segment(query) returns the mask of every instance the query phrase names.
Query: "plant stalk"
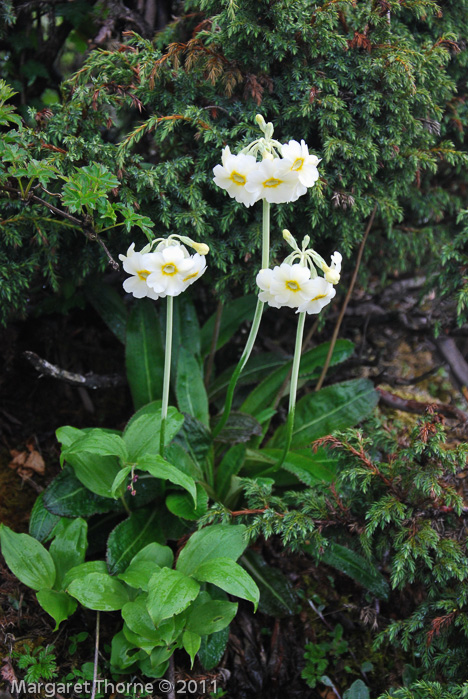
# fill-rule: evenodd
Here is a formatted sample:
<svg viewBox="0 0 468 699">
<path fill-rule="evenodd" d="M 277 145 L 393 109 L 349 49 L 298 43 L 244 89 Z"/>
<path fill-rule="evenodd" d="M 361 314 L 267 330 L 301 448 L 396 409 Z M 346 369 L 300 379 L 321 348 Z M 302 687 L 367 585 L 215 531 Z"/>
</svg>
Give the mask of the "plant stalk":
<svg viewBox="0 0 468 699">
<path fill-rule="evenodd" d="M 232 375 L 227 392 L 224 411 L 219 421 L 213 431 L 213 440 L 217 437 L 225 425 L 230 415 L 235 390 L 238 379 L 248 360 L 255 342 L 260 324 L 264 306 L 263 302 L 258 300 L 252 324 L 247 342 L 238 364 Z M 270 232 L 270 205 L 264 198 L 263 203 L 262 234 L 262 269 L 269 268 Z"/>
<path fill-rule="evenodd" d="M 173 320 L 173 297 L 168 295 L 167 300 L 166 327 L 165 350 L 162 402 L 160 434 L 160 455 L 164 456 L 165 423 L 167 416 L 169 396 L 171 366 L 172 344 Z"/>
</svg>

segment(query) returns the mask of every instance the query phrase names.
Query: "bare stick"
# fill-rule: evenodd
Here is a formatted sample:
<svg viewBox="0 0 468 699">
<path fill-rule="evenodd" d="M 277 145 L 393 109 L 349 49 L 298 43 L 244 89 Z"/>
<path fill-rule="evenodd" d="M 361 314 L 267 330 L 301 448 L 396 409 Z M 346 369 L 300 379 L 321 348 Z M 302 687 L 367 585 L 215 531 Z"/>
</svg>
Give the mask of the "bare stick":
<svg viewBox="0 0 468 699">
<path fill-rule="evenodd" d="M 97 611 L 96 624 L 96 634 L 95 647 L 94 662 L 93 683 L 92 690 L 91 699 L 95 699 L 97 684 L 98 657 L 99 655 L 99 642 L 100 620 L 100 613 L 101 612 Z"/>
<path fill-rule="evenodd" d="M 70 384 L 94 389 L 120 386 L 125 384 L 124 378 L 120 375 L 98 375 L 91 372 L 84 375 L 68 371 L 50 363 L 33 352 L 27 351 L 22 354 L 34 367 L 37 371 Z"/>
<path fill-rule="evenodd" d="M 321 375 L 315 388 L 315 391 L 320 390 L 322 386 L 328 370 L 341 325 L 344 316 L 355 285 L 362 258 L 363 252 L 367 238 L 372 227 L 377 209 L 377 204 L 375 204 L 359 248 L 356 264 L 347 294 L 334 329 L 330 346 Z"/>
<path fill-rule="evenodd" d="M 436 412 L 450 418 L 455 418 L 459 420 L 463 423 L 468 423 L 468 414 L 456 407 L 448 404 L 436 403 L 428 403 L 415 400 L 406 399 L 380 388 L 376 388 L 381 401 L 390 407 L 394 409 L 417 414 L 425 414 L 429 407 Z"/>
</svg>

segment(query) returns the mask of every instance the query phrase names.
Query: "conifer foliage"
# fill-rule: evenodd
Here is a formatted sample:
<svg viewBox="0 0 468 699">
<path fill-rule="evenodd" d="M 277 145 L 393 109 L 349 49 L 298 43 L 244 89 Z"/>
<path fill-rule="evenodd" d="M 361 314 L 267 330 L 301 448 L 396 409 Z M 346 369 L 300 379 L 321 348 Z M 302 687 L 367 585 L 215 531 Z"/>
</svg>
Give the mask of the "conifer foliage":
<svg viewBox="0 0 468 699">
<path fill-rule="evenodd" d="M 219 292 L 251 286 L 258 268 L 262 212 L 255 206 L 248 210 L 216 188 L 211 178 L 222 146 L 240 147 L 256 137 L 254 115 L 259 112 L 273 122 L 280 142 L 304 138 L 321 159 L 320 180 L 301 201 L 273 208 L 273 253 L 281 243 L 279 233 L 284 226 L 300 236 L 310 234 L 322 247 L 340 248 L 350 257 L 376 204 L 378 211 L 367 249 L 369 268 L 389 272 L 413 268 L 429 260 L 439 275 L 442 252 L 463 226 L 456 213 L 466 208 L 464 136 L 467 53 L 462 35 L 468 16 L 467 0 L 459 0 L 441 8 L 431 0 L 360 2 L 345 0 L 308 1 L 188 0 L 183 13 L 151 41 L 126 31 L 120 44 L 109 49 L 91 51 L 83 67 L 63 85 L 62 103 L 30 114 L 29 123 L 4 123 L 0 177 L 1 211 L 4 233 L 0 248 L 0 295 L 9 307 L 25 308 L 25 290 L 47 284 L 58 291 L 65 282 L 76 285 L 91 272 L 104 269 L 108 260 L 96 237 L 111 251 L 125 249 L 138 228 L 149 237 L 152 221 L 158 232 L 186 233 L 187 228 L 210 243 L 214 278 Z M 460 313 L 464 311 L 463 244 L 445 264 L 451 288 L 441 282 L 441 291 L 458 294 Z M 103 178 L 99 186 L 88 177 Z"/>
</svg>

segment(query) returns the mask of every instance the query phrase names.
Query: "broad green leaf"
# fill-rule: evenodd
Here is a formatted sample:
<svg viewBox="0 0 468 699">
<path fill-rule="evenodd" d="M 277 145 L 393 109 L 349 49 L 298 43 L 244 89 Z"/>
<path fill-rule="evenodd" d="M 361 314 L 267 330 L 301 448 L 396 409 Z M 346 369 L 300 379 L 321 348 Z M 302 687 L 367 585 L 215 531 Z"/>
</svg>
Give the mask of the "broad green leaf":
<svg viewBox="0 0 468 699">
<path fill-rule="evenodd" d="M 187 347 L 196 356 L 200 356 L 200 327 L 196 308 L 191 299 L 190 294 L 182 294 L 174 299 L 173 338 L 173 346 L 176 350 L 182 347 Z"/>
<path fill-rule="evenodd" d="M 108 327 L 123 344 L 125 344 L 126 334 L 127 314 L 127 310 L 121 296 L 113 287 L 106 283 L 101 281 L 88 283 L 83 287 L 88 300 Z"/>
<path fill-rule="evenodd" d="M 248 550 L 243 555 L 241 560 L 242 564 L 256 582 L 260 591 L 259 607 L 260 611 L 273 617 L 280 617 L 297 613 L 298 609 L 298 601 L 293 589 L 289 581 L 281 571 L 268 565 L 261 556 L 252 550 Z"/>
<path fill-rule="evenodd" d="M 149 656 L 146 656 L 138 661 L 138 666 L 142 675 L 146 677 L 157 679 L 161 678 L 166 674 L 168 666 L 168 660 L 173 654 L 174 648 L 170 646 L 166 647 L 158 647 L 153 650 Z"/>
<path fill-rule="evenodd" d="M 175 438 L 175 442 L 184 448 L 203 474 L 205 467 L 205 461 L 210 458 L 210 451 L 212 448 L 212 441 L 209 429 L 202 423 L 195 418 L 187 414 L 182 428 Z"/>
<path fill-rule="evenodd" d="M 245 525 L 234 525 L 218 524 L 208 526 L 192 534 L 179 556 L 176 566 L 177 570 L 187 575 L 191 575 L 204 562 L 221 557 L 228 557 L 235 561 L 243 552 L 248 544 L 244 537 Z"/>
<path fill-rule="evenodd" d="M 138 409 L 144 405 L 160 398 L 162 394 L 164 367 L 164 352 L 159 322 L 154 303 L 148 299 L 138 299 L 131 310 L 129 315 L 126 332 L 126 362 L 127 376 L 135 408 Z"/>
<path fill-rule="evenodd" d="M 159 521 L 159 514 L 157 509 L 148 507 L 135 511 L 125 520 L 117 525 L 110 534 L 107 544 L 106 560 L 111 574 L 121 573 L 125 571 L 136 554 L 149 544 L 153 542 L 164 542 L 164 538 Z"/>
<path fill-rule="evenodd" d="M 151 576 L 148 587 L 148 598 L 147 605 L 148 611 L 156 627 L 162 621 L 171 617 L 185 610 L 189 605 L 198 595 L 200 588 L 199 583 L 184 574 L 178 570 L 172 570 L 167 568 L 163 568 Z"/>
<path fill-rule="evenodd" d="M 67 589 L 73 580 L 84 577 L 91 573 L 95 573 L 108 574 L 108 570 L 105 561 L 101 560 L 97 560 L 95 561 L 89 561 L 81 564 L 68 570 L 63 579 L 63 589 Z"/>
<path fill-rule="evenodd" d="M 209 671 L 217 666 L 220 662 L 226 650 L 229 637 L 229 626 L 227 626 L 222 630 L 201 638 L 201 643 L 198 655 L 200 661 L 203 667 L 206 671 Z"/>
<path fill-rule="evenodd" d="M 228 493 L 231 483 L 232 476 L 237 476 L 245 461 L 246 449 L 244 444 L 238 444 L 229 448 L 223 457 L 216 471 L 216 476 L 215 487 L 216 493 L 221 501 Z"/>
<path fill-rule="evenodd" d="M 92 572 L 82 577 L 76 578 L 69 584 L 67 591 L 71 596 L 75 598 L 84 606 L 90 609 L 100 611 L 109 611 L 120 610 L 129 600 L 128 594 L 124 585 L 116 579 L 107 574 Z"/>
<path fill-rule="evenodd" d="M 49 589 L 53 587 L 56 576 L 54 561 L 49 553 L 40 542 L 27 534 L 18 534 L 2 523 L 0 527 L 0 539 L 1 551 L 9 568 L 16 577 L 23 583 L 34 590 Z"/>
<path fill-rule="evenodd" d="M 295 475 L 299 481 L 307 485 L 312 486 L 322 481 L 331 482 L 336 478 L 337 459 L 331 457 L 327 451 L 320 447 L 316 452 L 309 449 L 288 452 L 282 466 L 282 468 Z M 265 463 L 265 472 L 268 472 L 268 465 L 274 467 L 278 464 L 282 457 L 283 453 L 283 449 L 263 449 L 261 450 L 248 450 L 247 455 L 249 462 Z M 246 470 L 248 473 L 248 466 Z"/>
<path fill-rule="evenodd" d="M 315 440 L 339 430 L 354 426 L 371 412 L 378 402 L 378 396 L 371 381 L 367 379 L 355 379 L 348 381 L 331 385 L 317 392 L 308 394 L 298 401 L 295 412 L 295 421 L 292 439 L 292 448 L 305 447 Z M 286 436 L 286 427 L 282 425 L 276 431 L 267 446 L 281 448 Z"/>
<path fill-rule="evenodd" d="M 124 632 L 122 630 L 113 636 L 111 644 L 111 669 L 125 670 L 133 665 L 136 661 L 145 657 L 146 656 L 146 652 L 137 647 L 126 639 Z"/>
<path fill-rule="evenodd" d="M 208 506 L 208 495 L 202 486 L 196 483 L 197 493 L 196 500 L 197 504 L 195 508 L 192 498 L 186 493 L 172 493 L 167 496 L 166 501 L 166 508 L 173 514 L 184 519 L 195 521 L 199 519 L 207 512 Z"/>
<path fill-rule="evenodd" d="M 260 423 L 251 415 L 245 413 L 235 412 L 231 412 L 225 425 L 217 436 L 216 440 L 223 443 L 234 444 L 241 443 L 249 441 L 253 436 L 262 436 L 262 429 Z"/>
<path fill-rule="evenodd" d="M 183 647 L 186 651 L 190 657 L 191 661 L 191 670 L 193 667 L 194 662 L 196 654 L 199 650 L 201 643 L 201 638 L 199 635 L 188 630 L 185 630 L 182 637 L 182 643 Z"/>
<path fill-rule="evenodd" d="M 125 493 L 125 489 L 122 488 L 123 484 L 127 481 L 130 474 L 135 467 L 131 464 L 121 469 L 117 474 L 112 485 L 111 490 L 111 494 L 113 498 L 117 498 L 121 495 Z M 131 485 L 128 482 L 127 485 Z"/>
<path fill-rule="evenodd" d="M 132 587 L 141 589 L 147 591 L 150 577 L 161 568 L 171 568 L 173 561 L 173 554 L 171 549 L 158 543 L 154 542 L 149 544 L 139 551 L 132 559 L 129 565 L 124 572 L 118 575 L 119 579 L 123 580 Z"/>
<path fill-rule="evenodd" d="M 330 541 L 328 545 L 320 556 L 318 560 L 335 568 L 346 575 L 352 578 L 378 598 L 384 600 L 388 599 L 389 591 L 389 586 L 385 578 L 375 566 L 365 558 L 352 550 L 334 542 Z M 304 544 L 302 549 L 314 556 L 312 545 Z"/>
<path fill-rule="evenodd" d="M 282 366 L 286 363 L 287 359 L 275 353 L 262 353 L 251 356 L 243 369 L 236 386 L 252 384 L 253 383 L 257 384 L 264 378 L 269 375 L 276 369 Z M 233 365 L 224 371 L 210 385 L 208 393 L 211 402 L 224 397 L 236 365 Z"/>
<path fill-rule="evenodd" d="M 122 629 L 126 639 L 134 647 L 142 649 L 149 655 L 157 644 L 154 640 L 147 639 L 142 635 L 136 633 L 130 629 L 126 622 L 124 623 Z M 151 624 L 154 630 L 154 625 L 150 619 Z M 123 610 L 126 606 L 125 604 Z"/>
<path fill-rule="evenodd" d="M 281 397 L 289 394 L 288 376 L 292 368 L 292 359 L 285 364 L 268 375 L 251 393 L 241 406 L 240 410 L 255 416 L 261 411 L 271 406 L 281 390 Z M 324 365 L 329 349 L 330 343 L 326 342 L 302 354 L 299 372 L 299 381 L 312 376 Z M 345 360 L 351 355 L 354 349 L 354 344 L 347 340 L 337 340 L 331 360 L 332 366 Z"/>
<path fill-rule="evenodd" d="M 256 612 L 260 594 L 259 590 L 255 582 L 252 578 L 243 568 L 230 558 L 222 557 L 204 561 L 192 574 L 194 578 L 201 582 L 206 582 L 215 585 L 228 593 L 252 602 Z"/>
<path fill-rule="evenodd" d="M 132 462 L 136 461 L 141 456 L 145 454 L 151 454 L 155 455 L 159 454 L 160 444 L 161 408 L 152 408 L 147 413 L 143 412 L 130 420 L 124 432 L 123 437 L 125 443 L 128 450 L 128 460 Z M 165 427 L 164 442 L 167 446 L 181 429 L 184 422 L 184 416 L 173 407 L 169 405 Z M 156 404 L 150 404 L 152 407 Z"/>
<path fill-rule="evenodd" d="M 184 449 L 179 442 L 175 441 L 166 447 L 165 452 L 165 459 L 171 463 L 177 464 L 177 468 L 195 480 L 203 480 L 203 473 L 199 465 L 195 462 L 190 454 Z"/>
<path fill-rule="evenodd" d="M 144 471 L 148 471 L 151 475 L 157 478 L 168 480 L 172 483 L 179 485 L 190 493 L 196 506 L 196 485 L 193 479 L 188 476 L 173 465 L 168 462 L 160 456 L 146 454 L 138 459 L 137 464 L 137 468 Z"/>
<path fill-rule="evenodd" d="M 160 644 L 161 640 L 161 636 L 158 629 L 156 629 L 147 609 L 147 595 L 139 595 L 134 601 L 128 602 L 122 607 L 121 613 L 124 620 L 131 631 L 149 641 L 153 642 L 153 647 Z"/>
<path fill-rule="evenodd" d="M 188 630 L 201 636 L 207 636 L 222 630 L 230 624 L 237 612 L 238 604 L 224 601 L 212 600 L 194 608 L 187 618 L 187 628 Z"/>
<path fill-rule="evenodd" d="M 114 456 L 101 456 L 88 452 L 84 453 L 69 453 L 66 460 L 73 469 L 76 476 L 81 483 L 94 493 L 106 498 L 110 498 L 112 484 L 120 468 L 119 459 Z M 86 434 L 86 431 L 67 426 L 58 429 L 56 432 L 57 439 L 66 448 Z"/>
<path fill-rule="evenodd" d="M 44 505 L 50 513 L 64 517 L 80 517 L 87 518 L 95 514 L 99 514 L 122 509 L 122 505 L 109 497 L 103 497 L 92 492 L 76 477 L 71 466 L 67 465 L 48 486 L 44 493 Z"/>
<path fill-rule="evenodd" d="M 350 688 L 343 693 L 343 699 L 370 699 L 370 694 L 368 688 L 362 680 L 358 679 L 359 680 L 354 681 Z"/>
<path fill-rule="evenodd" d="M 60 518 L 56 515 L 51 513 L 44 505 L 44 492 L 42 491 L 36 500 L 31 512 L 29 524 L 29 534 L 42 543 L 47 540 L 50 534 Z"/>
<path fill-rule="evenodd" d="M 205 425 L 209 425 L 209 419 L 208 400 L 199 363 L 191 352 L 182 345 L 179 350 L 178 368 L 175 389 L 179 410 L 189 414 L 197 419 Z"/>
<path fill-rule="evenodd" d="M 62 589 L 63 581 L 65 575 L 70 569 L 79 565 L 84 562 L 87 547 L 87 525 L 86 521 L 80 518 L 72 519 L 61 518 L 54 530 L 54 538 L 49 548 L 49 552 L 54 561 L 56 572 L 55 588 L 59 590 Z"/>
<path fill-rule="evenodd" d="M 219 332 L 216 347 L 217 350 L 224 346 L 235 333 L 241 324 L 246 320 L 251 321 L 253 317 L 257 303 L 257 299 L 256 295 L 249 295 L 234 300 L 224 306 L 222 313 Z M 216 312 L 208 320 L 201 329 L 201 353 L 202 357 L 207 356 L 210 351 L 216 319 Z"/>
<path fill-rule="evenodd" d="M 53 618 L 56 623 L 54 631 L 57 630 L 61 622 L 73 614 L 77 606 L 77 601 L 71 597 L 66 592 L 47 589 L 44 589 L 37 591 L 36 596 L 41 607 Z"/>
<path fill-rule="evenodd" d="M 110 433 L 99 428 L 95 428 L 90 430 L 69 445 L 66 449 L 62 450 L 61 461 L 65 460 L 69 461 L 68 455 L 86 453 L 101 456 L 115 456 L 121 459 L 124 463 L 128 457 L 128 452 L 124 441 L 119 435 Z"/>
</svg>

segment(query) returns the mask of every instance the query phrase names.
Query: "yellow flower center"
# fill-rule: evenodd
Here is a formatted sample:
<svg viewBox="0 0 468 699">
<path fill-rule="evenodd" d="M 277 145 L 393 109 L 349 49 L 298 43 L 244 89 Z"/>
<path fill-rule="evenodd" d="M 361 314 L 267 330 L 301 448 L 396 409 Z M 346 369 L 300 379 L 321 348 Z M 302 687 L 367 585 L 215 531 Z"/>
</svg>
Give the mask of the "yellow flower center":
<svg viewBox="0 0 468 699">
<path fill-rule="evenodd" d="M 295 171 L 299 171 L 302 167 L 304 163 L 304 158 L 299 158 L 297 159 L 296 159 L 291 168 L 291 170 Z"/>
<path fill-rule="evenodd" d="M 313 301 L 319 300 L 326 297 L 328 295 L 324 294 L 320 294 L 318 295 L 312 299 L 310 300 Z"/>
<path fill-rule="evenodd" d="M 162 266 L 162 273 L 166 275 L 172 276 L 176 274 L 178 271 L 176 266 L 172 263 L 167 263 Z"/>
<path fill-rule="evenodd" d="M 283 183 L 282 182 L 282 181 L 275 178 L 271 178 L 263 182 L 263 187 L 273 188 L 278 186 Z"/>
<path fill-rule="evenodd" d="M 146 281 L 146 279 L 150 273 L 148 270 L 140 270 L 136 272 L 140 280 L 145 281 Z"/>
<path fill-rule="evenodd" d="M 292 280 L 290 280 L 286 282 L 286 287 L 290 290 L 294 292 L 296 292 L 300 290 L 300 286 L 299 285 L 296 281 Z"/>
<path fill-rule="evenodd" d="M 240 185 L 245 185 L 246 181 L 246 177 L 242 175 L 235 171 L 233 171 L 230 177 L 230 178 L 235 184 Z"/>
<path fill-rule="evenodd" d="M 183 283 L 187 282 L 189 280 L 197 277 L 198 275 L 198 271 L 189 275 L 183 279 Z"/>
</svg>

